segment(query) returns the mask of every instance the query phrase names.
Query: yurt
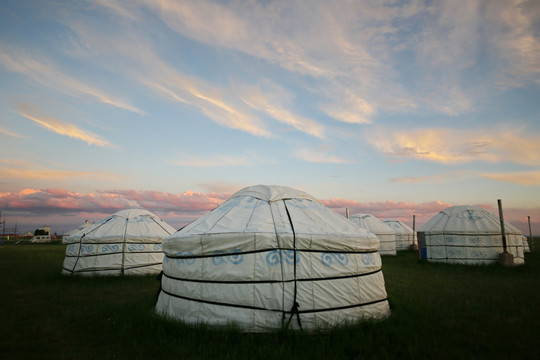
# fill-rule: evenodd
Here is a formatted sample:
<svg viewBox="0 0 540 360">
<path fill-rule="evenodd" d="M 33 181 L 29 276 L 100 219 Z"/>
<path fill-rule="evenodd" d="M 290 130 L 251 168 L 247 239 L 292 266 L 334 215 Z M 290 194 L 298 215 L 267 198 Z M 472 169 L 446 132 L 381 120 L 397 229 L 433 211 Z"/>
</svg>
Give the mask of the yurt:
<svg viewBox="0 0 540 360">
<path fill-rule="evenodd" d="M 394 219 L 382 219 L 383 223 L 390 227 L 390 228 L 394 230 L 395 234 L 396 242 L 396 250 L 400 251 L 401 250 L 408 250 L 416 241 L 416 235 L 414 231 L 408 226 L 402 222 L 398 220 Z"/>
<path fill-rule="evenodd" d="M 396 255 L 396 238 L 395 231 L 375 216 L 368 214 L 353 214 L 348 218 L 353 222 L 365 229 L 371 232 L 377 236 L 380 242 L 379 251 L 378 249 L 379 254 L 384 255 Z"/>
<path fill-rule="evenodd" d="M 522 236 L 523 246 L 523 251 L 526 252 L 530 252 L 530 246 L 529 248 L 528 238 L 526 236 Z"/>
<path fill-rule="evenodd" d="M 126 209 L 118 212 L 90 226 L 83 229 L 75 234 L 64 238 L 63 242 L 67 245 L 62 274 L 103 275 L 143 275 L 161 272 L 163 259 L 162 244 L 162 239 L 177 231 L 152 213 L 142 209 Z"/>
<path fill-rule="evenodd" d="M 163 240 L 164 259 L 160 293 L 156 305 L 156 311 L 163 316 L 178 319 L 188 324 L 205 324 L 213 326 L 234 326 L 246 332 L 264 332 L 283 328 L 322 331 L 326 328 L 367 318 L 380 319 L 387 317 L 390 313 L 381 265 L 381 258 L 377 251 L 380 242 L 376 237 L 325 206 L 309 194 L 289 187 L 257 185 L 240 190 L 215 209 Z"/>
<path fill-rule="evenodd" d="M 85 220 L 85 222 L 77 227 L 77 228 L 71 230 L 67 232 L 63 235 L 63 238 L 73 235 L 86 228 L 92 225 L 91 224 L 88 220 Z"/>
<path fill-rule="evenodd" d="M 499 259 L 499 255 L 503 250 L 500 221 L 498 216 L 481 207 L 463 205 L 450 207 L 441 211 L 422 226 L 418 232 L 422 258 L 431 261 L 466 264 L 485 264 L 496 263 Z M 514 264 L 524 264 L 523 245 L 521 232 L 513 226 L 505 222 L 505 228 L 507 244 L 507 251 L 514 256 Z"/>
</svg>

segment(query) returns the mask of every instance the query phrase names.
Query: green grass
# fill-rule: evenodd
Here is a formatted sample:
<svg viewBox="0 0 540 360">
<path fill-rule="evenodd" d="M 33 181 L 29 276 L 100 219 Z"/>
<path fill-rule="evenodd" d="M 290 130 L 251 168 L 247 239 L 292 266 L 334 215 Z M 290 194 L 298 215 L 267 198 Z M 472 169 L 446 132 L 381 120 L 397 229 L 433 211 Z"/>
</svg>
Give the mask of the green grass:
<svg viewBox="0 0 540 360">
<path fill-rule="evenodd" d="M 383 257 L 383 270 L 392 311 L 390 318 L 380 322 L 368 322 L 336 329 L 317 335 L 308 335 L 296 332 L 278 332 L 266 334 L 244 334 L 233 329 L 220 331 L 204 327 L 194 328 L 158 317 L 153 311 L 159 283 L 155 276 L 95 278 L 67 277 L 60 275 L 66 246 L 55 244 L 38 245 L 0 245 L 0 359 L 137 359 L 160 358 L 203 359 L 209 358 L 230 359 L 397 359 L 418 359 L 422 358 L 453 359 L 459 358 L 476 359 L 540 358 L 537 323 L 540 318 L 540 252 L 526 253 L 526 265 L 514 268 L 494 266 L 464 266 L 419 262 L 413 252 L 401 252 L 395 257 Z"/>
</svg>

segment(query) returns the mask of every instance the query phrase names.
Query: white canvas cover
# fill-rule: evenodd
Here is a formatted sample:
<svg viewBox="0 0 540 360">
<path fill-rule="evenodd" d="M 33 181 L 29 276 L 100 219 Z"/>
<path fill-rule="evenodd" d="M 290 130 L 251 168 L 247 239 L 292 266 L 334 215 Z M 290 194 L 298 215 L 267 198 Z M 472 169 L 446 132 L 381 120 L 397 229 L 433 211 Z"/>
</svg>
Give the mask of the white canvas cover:
<svg viewBox="0 0 540 360">
<path fill-rule="evenodd" d="M 129 209 L 120 211 L 70 236 L 64 238 L 63 242 L 67 244 L 66 253 L 62 273 L 67 274 L 100 275 L 139 275 L 157 273 L 161 272 L 163 256 L 161 243 L 163 238 L 175 232 L 175 229 L 149 211 L 141 209 Z"/>
<path fill-rule="evenodd" d="M 164 316 L 179 319 L 188 324 L 235 325 L 246 332 L 262 332 L 285 327 L 313 331 L 348 322 L 354 322 L 364 318 L 384 318 L 390 314 L 378 250 L 379 241 L 375 236 L 327 208 L 308 194 L 288 187 L 257 185 L 240 190 L 215 209 L 167 238 L 163 242 L 164 257 L 161 289 L 156 306 L 156 312 Z"/>
<path fill-rule="evenodd" d="M 526 236 L 522 236 L 523 244 L 523 251 L 526 252 L 530 252 L 530 248 L 528 242 L 528 238 Z"/>
<path fill-rule="evenodd" d="M 408 226 L 402 222 L 398 220 L 394 219 L 381 219 L 385 224 L 395 231 L 396 243 L 396 250 L 400 251 L 401 250 L 406 250 L 410 249 L 411 245 L 416 242 L 416 233 Z"/>
<path fill-rule="evenodd" d="M 503 252 L 503 245 L 501 233 L 500 221 L 498 216 L 483 208 L 476 206 L 459 205 L 447 208 L 441 211 L 422 226 L 419 230 L 420 245 L 422 257 L 430 261 L 467 264 L 485 264 L 496 263 L 499 258 L 499 254 Z M 523 245 L 521 232 L 513 226 L 505 222 L 505 228 L 508 252 L 513 255 L 515 264 L 524 264 Z"/>
<path fill-rule="evenodd" d="M 396 238 L 395 231 L 379 219 L 371 214 L 353 214 L 348 218 L 353 222 L 376 235 L 380 239 L 380 244 L 378 252 L 382 255 L 396 255 Z"/>
</svg>

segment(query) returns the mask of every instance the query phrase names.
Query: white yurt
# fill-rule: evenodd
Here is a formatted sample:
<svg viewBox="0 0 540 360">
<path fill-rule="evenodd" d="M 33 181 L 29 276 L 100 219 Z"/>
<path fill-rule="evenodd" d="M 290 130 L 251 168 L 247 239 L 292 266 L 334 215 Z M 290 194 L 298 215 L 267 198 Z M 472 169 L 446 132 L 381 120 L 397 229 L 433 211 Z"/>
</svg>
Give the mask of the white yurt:
<svg viewBox="0 0 540 360">
<path fill-rule="evenodd" d="M 396 255 L 396 238 L 395 231 L 375 216 L 368 214 L 353 214 L 348 218 L 353 222 L 365 229 L 371 232 L 377 236 L 380 242 L 379 251 L 378 249 L 379 254 L 384 255 Z"/>
<path fill-rule="evenodd" d="M 481 207 L 463 205 L 450 207 L 441 211 L 422 226 L 418 232 L 422 258 L 431 261 L 466 264 L 485 264 L 496 263 L 499 259 L 499 255 L 503 250 L 500 221 L 498 216 Z M 505 222 L 505 228 L 507 244 L 507 251 L 513 255 L 515 264 L 524 264 L 523 243 L 521 232 L 513 226 Z"/>
<path fill-rule="evenodd" d="M 233 325 L 246 332 L 262 332 L 285 328 L 314 331 L 367 318 L 386 318 L 390 313 L 381 265 L 381 258 L 377 251 L 380 242 L 376 237 L 325 206 L 307 193 L 283 186 L 256 185 L 240 190 L 217 208 L 165 239 L 163 243 L 164 259 L 160 293 L 156 305 L 156 311 L 163 316 L 179 319 L 188 324 L 206 324 L 216 326 Z"/>
<path fill-rule="evenodd" d="M 100 275 L 143 275 L 161 272 L 163 259 L 162 244 L 162 239 L 177 231 L 152 213 L 142 209 L 126 209 L 118 212 L 100 221 L 93 224 L 70 236 L 63 238 L 63 243 L 67 244 L 62 273 L 67 274 Z"/>
<path fill-rule="evenodd" d="M 88 220 L 85 220 L 85 222 L 77 227 L 77 228 L 71 230 L 65 233 L 64 232 L 63 238 L 73 235 L 86 228 L 92 225 Z"/>
<path fill-rule="evenodd" d="M 408 226 L 402 222 L 398 220 L 394 219 L 382 219 L 383 223 L 390 227 L 390 228 L 394 230 L 395 234 L 396 242 L 396 250 L 400 251 L 401 250 L 408 250 L 416 241 L 416 235 L 414 231 Z"/>
</svg>

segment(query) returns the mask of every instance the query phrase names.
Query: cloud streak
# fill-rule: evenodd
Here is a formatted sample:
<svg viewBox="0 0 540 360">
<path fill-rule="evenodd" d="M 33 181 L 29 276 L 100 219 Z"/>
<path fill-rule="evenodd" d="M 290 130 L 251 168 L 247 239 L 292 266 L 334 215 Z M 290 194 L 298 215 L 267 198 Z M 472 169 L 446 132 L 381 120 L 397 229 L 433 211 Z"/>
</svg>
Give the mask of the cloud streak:
<svg viewBox="0 0 540 360">
<path fill-rule="evenodd" d="M 11 159 L 0 159 L 0 180 L 34 181 L 47 180 L 53 181 L 64 180 L 70 180 L 76 178 L 81 179 L 81 178 L 112 181 L 118 182 L 122 177 L 109 173 L 97 171 L 85 171 L 67 170 L 48 168 L 41 164 L 25 161 L 19 161 Z"/>
<path fill-rule="evenodd" d="M 0 133 L 3 134 L 7 135 L 11 137 L 18 138 L 23 138 L 23 136 L 17 133 L 5 129 L 0 127 Z"/>
<path fill-rule="evenodd" d="M 484 173 L 480 175 L 485 178 L 498 181 L 506 182 L 523 185 L 534 186 L 540 186 L 540 171 L 523 171 L 521 172 L 499 173 Z"/>
<path fill-rule="evenodd" d="M 308 162 L 320 163 L 343 164 L 351 163 L 351 161 L 346 159 L 335 156 L 329 154 L 323 149 L 299 149 L 294 152 L 294 155 L 297 159 Z"/>
<path fill-rule="evenodd" d="M 537 135 L 517 126 L 511 128 L 498 126 L 490 129 L 488 134 L 485 130 L 463 130 L 443 128 L 422 128 L 409 131 L 379 128 L 365 136 L 366 141 L 389 157 L 400 159 L 418 159 L 447 164 L 480 161 L 493 163 L 507 161 L 534 166 L 540 165 L 540 146 Z"/>
<path fill-rule="evenodd" d="M 110 143 L 93 133 L 82 129 L 72 124 L 70 124 L 49 116 L 35 115 L 36 110 L 27 104 L 19 104 L 19 110 L 22 116 L 36 123 L 46 129 L 55 133 L 86 142 L 89 145 L 93 145 L 101 147 L 111 146 Z"/>
<path fill-rule="evenodd" d="M 0 64 L 9 71 L 23 75 L 29 78 L 43 86 L 50 88 L 70 96 L 76 96 L 82 98 L 90 98 L 102 103 L 143 115 L 144 113 L 142 110 L 99 89 L 86 84 L 73 78 L 58 70 L 51 64 L 41 56 L 39 61 L 23 52 L 13 49 L 10 54 L 0 49 Z"/>
<path fill-rule="evenodd" d="M 190 167 L 228 167 L 232 166 L 234 167 L 238 166 L 243 167 L 251 165 L 247 157 L 243 156 L 235 156 L 217 155 L 210 157 L 201 157 L 185 154 L 179 155 L 180 160 L 169 161 L 174 165 Z"/>
</svg>

